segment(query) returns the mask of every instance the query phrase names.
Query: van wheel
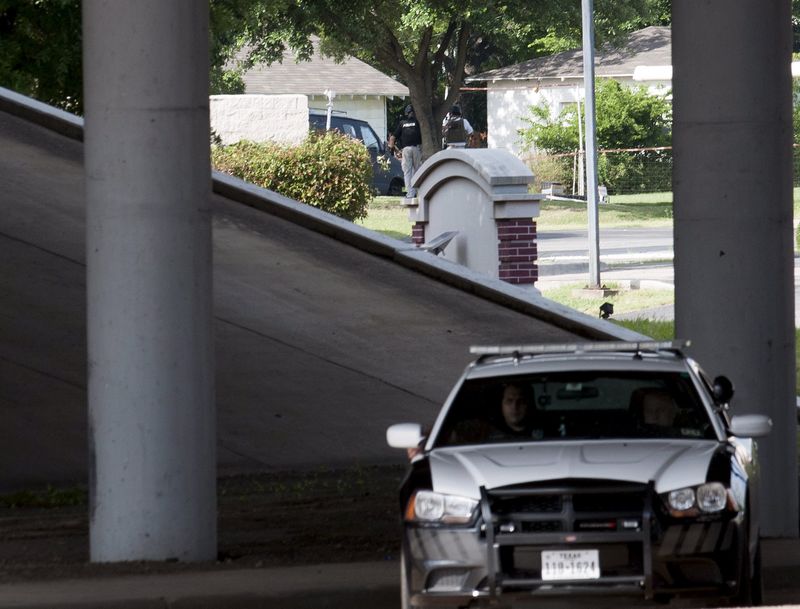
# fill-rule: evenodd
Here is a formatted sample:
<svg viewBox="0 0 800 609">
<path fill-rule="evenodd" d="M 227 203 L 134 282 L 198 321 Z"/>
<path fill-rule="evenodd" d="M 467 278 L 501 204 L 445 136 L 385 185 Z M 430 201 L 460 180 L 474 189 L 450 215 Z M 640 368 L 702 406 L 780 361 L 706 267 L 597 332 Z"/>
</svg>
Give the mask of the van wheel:
<svg viewBox="0 0 800 609">
<path fill-rule="evenodd" d="M 402 196 L 404 188 L 404 181 L 397 179 L 393 179 L 390 184 L 387 192 L 387 196 Z"/>
</svg>

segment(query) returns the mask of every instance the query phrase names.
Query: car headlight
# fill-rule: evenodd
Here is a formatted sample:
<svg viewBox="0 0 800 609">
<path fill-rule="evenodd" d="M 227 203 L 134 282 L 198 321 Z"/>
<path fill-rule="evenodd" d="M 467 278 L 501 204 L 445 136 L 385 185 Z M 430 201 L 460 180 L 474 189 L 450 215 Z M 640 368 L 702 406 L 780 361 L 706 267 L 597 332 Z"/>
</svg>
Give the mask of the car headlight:
<svg viewBox="0 0 800 609">
<path fill-rule="evenodd" d="M 712 513 L 719 512 L 725 509 L 729 501 L 729 493 L 725 486 L 718 482 L 711 482 L 696 487 L 679 489 L 669 492 L 667 498 L 667 503 L 673 516 L 679 517 L 696 515 L 700 513 Z"/>
<path fill-rule="evenodd" d="M 682 511 L 688 510 L 694 507 L 695 503 L 695 493 L 693 488 L 685 488 L 670 492 L 668 498 L 669 505 L 673 510 Z"/>
<path fill-rule="evenodd" d="M 425 490 L 421 490 L 414 493 L 409 501 L 404 518 L 408 521 L 437 522 L 456 524 L 464 524 L 470 521 L 478 504 L 477 500 L 466 497 L 444 494 Z"/>
</svg>

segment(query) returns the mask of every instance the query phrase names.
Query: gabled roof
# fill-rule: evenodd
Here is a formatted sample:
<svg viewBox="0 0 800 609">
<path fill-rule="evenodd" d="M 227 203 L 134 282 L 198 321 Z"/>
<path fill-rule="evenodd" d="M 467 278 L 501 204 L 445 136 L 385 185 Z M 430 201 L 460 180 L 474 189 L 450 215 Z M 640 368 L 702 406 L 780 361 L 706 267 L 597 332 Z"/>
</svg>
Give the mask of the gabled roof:
<svg viewBox="0 0 800 609">
<path fill-rule="evenodd" d="M 409 88 L 356 58 L 349 57 L 342 63 L 336 63 L 331 57 L 322 57 L 319 52 L 319 41 L 314 39 L 314 54 L 310 60 L 297 62 L 293 53 L 288 49 L 284 52 L 282 61 L 274 63 L 270 66 L 263 64 L 257 65 L 242 75 L 247 94 L 291 94 L 324 95 L 327 88 L 335 91 L 337 95 L 375 95 L 404 97 L 409 95 Z"/>
<path fill-rule="evenodd" d="M 595 75 L 606 77 L 632 76 L 637 66 L 671 66 L 671 31 L 669 27 L 651 26 L 632 33 L 619 48 L 606 45 L 595 53 Z M 470 82 L 479 81 L 518 80 L 567 77 L 572 78 L 583 78 L 583 58 L 581 49 L 575 49 L 501 68 L 482 73 L 465 79 Z"/>
</svg>

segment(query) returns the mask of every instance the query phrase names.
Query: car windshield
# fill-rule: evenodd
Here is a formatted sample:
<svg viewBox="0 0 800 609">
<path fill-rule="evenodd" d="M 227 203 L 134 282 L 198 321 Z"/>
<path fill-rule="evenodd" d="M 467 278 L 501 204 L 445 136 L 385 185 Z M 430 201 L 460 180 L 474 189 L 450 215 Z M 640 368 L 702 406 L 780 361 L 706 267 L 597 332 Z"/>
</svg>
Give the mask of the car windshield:
<svg viewBox="0 0 800 609">
<path fill-rule="evenodd" d="M 435 443 L 436 447 L 500 442 L 543 441 L 578 439 L 676 438 L 688 439 L 715 438 L 713 428 L 688 373 L 595 371 L 572 371 L 468 380 L 463 384 L 446 416 Z"/>
</svg>

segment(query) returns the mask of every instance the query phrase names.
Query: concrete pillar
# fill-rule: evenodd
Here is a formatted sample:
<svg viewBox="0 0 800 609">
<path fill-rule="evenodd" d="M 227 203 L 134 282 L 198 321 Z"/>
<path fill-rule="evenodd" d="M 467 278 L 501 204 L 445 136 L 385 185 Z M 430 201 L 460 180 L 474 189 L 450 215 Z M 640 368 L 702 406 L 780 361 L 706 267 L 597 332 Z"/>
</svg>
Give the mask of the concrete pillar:
<svg viewBox="0 0 800 609">
<path fill-rule="evenodd" d="M 775 426 L 770 437 L 760 442 L 762 533 L 769 537 L 798 535 L 798 499 L 796 451 L 792 204 L 791 27 L 790 0 L 675 0 L 672 4 L 673 95 L 674 99 L 674 203 L 675 235 L 676 336 L 694 341 L 690 353 L 704 365 L 710 375 L 727 374 L 737 389 L 732 405 L 733 413 L 757 412 L 771 416 Z"/>
<path fill-rule="evenodd" d="M 208 4 L 191 0 L 139 0 L 132 2 L 85 0 L 83 4 L 86 199 L 87 203 L 87 266 L 90 456 L 90 560 L 101 562 L 151 559 L 208 560 L 216 557 L 215 445 L 216 441 L 213 375 L 208 72 Z"/>
</svg>

